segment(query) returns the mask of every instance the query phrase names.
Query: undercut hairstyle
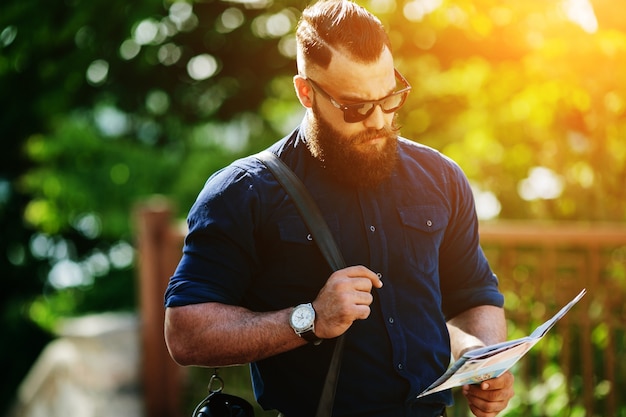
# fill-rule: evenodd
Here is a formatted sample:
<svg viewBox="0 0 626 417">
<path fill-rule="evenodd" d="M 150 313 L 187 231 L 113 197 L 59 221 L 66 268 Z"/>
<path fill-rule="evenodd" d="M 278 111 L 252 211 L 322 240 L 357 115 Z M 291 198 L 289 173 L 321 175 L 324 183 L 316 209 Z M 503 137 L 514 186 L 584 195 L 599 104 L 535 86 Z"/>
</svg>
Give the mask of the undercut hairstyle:
<svg viewBox="0 0 626 417">
<path fill-rule="evenodd" d="M 330 64 L 333 52 L 341 52 L 358 62 L 365 63 L 371 63 L 379 58 L 386 46 L 391 52 L 391 46 L 389 38 L 380 20 L 362 7 L 349 0 L 321 0 L 306 8 L 303 12 L 297 28 L 296 35 L 298 55 L 298 65 L 314 64 L 324 69 Z"/>
</svg>

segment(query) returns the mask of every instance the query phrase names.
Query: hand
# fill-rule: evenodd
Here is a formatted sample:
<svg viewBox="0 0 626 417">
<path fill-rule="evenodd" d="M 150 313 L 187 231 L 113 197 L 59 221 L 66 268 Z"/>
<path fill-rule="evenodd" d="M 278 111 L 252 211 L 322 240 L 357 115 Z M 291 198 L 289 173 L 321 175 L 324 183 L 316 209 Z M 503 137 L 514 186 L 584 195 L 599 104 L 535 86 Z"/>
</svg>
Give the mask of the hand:
<svg viewBox="0 0 626 417">
<path fill-rule="evenodd" d="M 476 385 L 467 385 L 463 387 L 463 394 L 468 401 L 470 409 L 476 417 L 493 417 L 506 408 L 514 393 L 513 385 L 514 377 L 509 371 L 497 378 L 488 380 Z"/>
<path fill-rule="evenodd" d="M 312 303 L 316 312 L 315 333 L 319 338 L 334 338 L 344 333 L 352 324 L 355 320 L 366 319 L 370 313 L 370 305 L 374 299 L 371 293 L 372 287 L 379 288 L 383 286 L 382 281 L 374 272 L 363 266 L 351 266 L 335 272 L 331 275 L 317 297 Z"/>
</svg>

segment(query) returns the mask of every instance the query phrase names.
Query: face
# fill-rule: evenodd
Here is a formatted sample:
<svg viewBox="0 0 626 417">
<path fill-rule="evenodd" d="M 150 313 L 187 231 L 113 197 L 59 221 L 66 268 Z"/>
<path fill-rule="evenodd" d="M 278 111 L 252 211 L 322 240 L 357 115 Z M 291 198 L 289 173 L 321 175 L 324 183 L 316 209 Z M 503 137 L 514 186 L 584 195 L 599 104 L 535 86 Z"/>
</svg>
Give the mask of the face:
<svg viewBox="0 0 626 417">
<path fill-rule="evenodd" d="M 376 185 L 390 176 L 397 162 L 397 127 L 395 123 L 395 113 L 384 113 L 379 105 L 365 120 L 354 123 L 346 123 L 342 110 L 334 106 L 328 98 L 309 84 L 300 84 L 306 88 L 305 92 L 310 103 L 300 97 L 302 103 L 309 106 L 307 129 L 305 133 L 310 151 L 339 182 L 352 186 L 369 187 Z M 395 90 L 396 85 L 393 62 L 390 52 L 385 51 L 377 62 L 365 64 L 356 63 L 339 54 L 335 54 L 328 69 L 324 70 L 317 68 L 306 75 L 317 82 L 323 90 L 342 104 L 347 105 L 368 100 L 377 100 L 387 96 Z"/>
<path fill-rule="evenodd" d="M 349 186 L 366 187 L 374 187 L 384 180 L 390 177 L 397 162 L 397 130 L 392 119 L 391 125 L 378 130 L 373 129 L 365 130 L 352 135 L 344 135 L 325 119 L 317 105 L 313 104 L 306 132 L 307 144 L 312 154 L 322 162 L 324 166 L 338 182 Z"/>
</svg>

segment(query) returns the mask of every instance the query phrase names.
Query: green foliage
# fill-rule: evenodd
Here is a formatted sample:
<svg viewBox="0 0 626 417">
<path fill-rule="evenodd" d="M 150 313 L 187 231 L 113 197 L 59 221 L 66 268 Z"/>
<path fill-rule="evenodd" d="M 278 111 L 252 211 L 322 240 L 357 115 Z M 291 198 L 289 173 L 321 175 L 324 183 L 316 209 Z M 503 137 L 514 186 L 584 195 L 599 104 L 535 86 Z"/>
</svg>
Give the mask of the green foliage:
<svg viewBox="0 0 626 417">
<path fill-rule="evenodd" d="M 82 230 L 87 237 L 122 238 L 129 239 L 129 227 L 132 221 L 131 210 L 133 203 L 152 194 L 171 187 L 171 174 L 177 166 L 175 159 L 165 150 L 142 144 L 133 144 L 131 140 L 123 138 L 102 138 L 87 118 L 76 116 L 72 118 L 63 119 L 50 135 L 33 135 L 27 140 L 25 150 L 38 165 L 23 176 L 20 182 L 22 191 L 32 196 L 32 200 L 25 208 L 24 219 L 36 229 L 50 235 L 60 234 L 72 227 L 81 231 L 81 219 L 89 215 L 95 216 L 101 230 Z"/>
<path fill-rule="evenodd" d="M 460 163 L 477 187 L 492 193 L 501 204 L 500 218 L 625 221 L 626 212 L 622 203 L 626 197 L 626 189 L 622 184 L 626 174 L 626 143 L 623 139 L 626 126 L 626 76 L 618 70 L 626 64 L 626 25 L 614 17 L 615 11 L 609 1 L 592 1 L 593 8 L 573 7 L 574 2 L 518 2 L 448 0 L 400 3 L 390 1 L 382 14 L 392 34 L 401 70 L 413 84 L 414 88 L 404 109 L 404 133 L 407 137 L 433 145 Z M 382 2 L 370 2 L 373 8 Z"/>
</svg>

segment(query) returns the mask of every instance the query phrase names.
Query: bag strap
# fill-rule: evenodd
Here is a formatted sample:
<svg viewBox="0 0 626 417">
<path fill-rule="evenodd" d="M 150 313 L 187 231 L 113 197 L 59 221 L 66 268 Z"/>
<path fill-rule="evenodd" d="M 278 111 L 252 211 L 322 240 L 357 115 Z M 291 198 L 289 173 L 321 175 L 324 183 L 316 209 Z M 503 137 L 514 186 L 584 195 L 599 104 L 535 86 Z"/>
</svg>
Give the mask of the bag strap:
<svg viewBox="0 0 626 417">
<path fill-rule="evenodd" d="M 302 182 L 286 164 L 272 152 L 265 150 L 254 156 L 264 163 L 292 199 L 311 234 L 328 263 L 334 271 L 345 268 L 346 264 L 333 236 L 322 216 L 317 205 Z M 316 417 L 332 417 L 332 411 L 340 367 L 344 340 L 344 335 L 337 337 L 336 343 L 330 363 L 322 393 L 318 406 Z"/>
<path fill-rule="evenodd" d="M 326 223 L 321 214 L 317 205 L 302 182 L 288 166 L 279 158 L 273 153 L 269 151 L 263 151 L 254 156 L 263 162 L 276 178 L 292 199 L 312 236 L 328 263 L 334 271 L 345 268 L 346 265 L 341 253 Z"/>
</svg>

